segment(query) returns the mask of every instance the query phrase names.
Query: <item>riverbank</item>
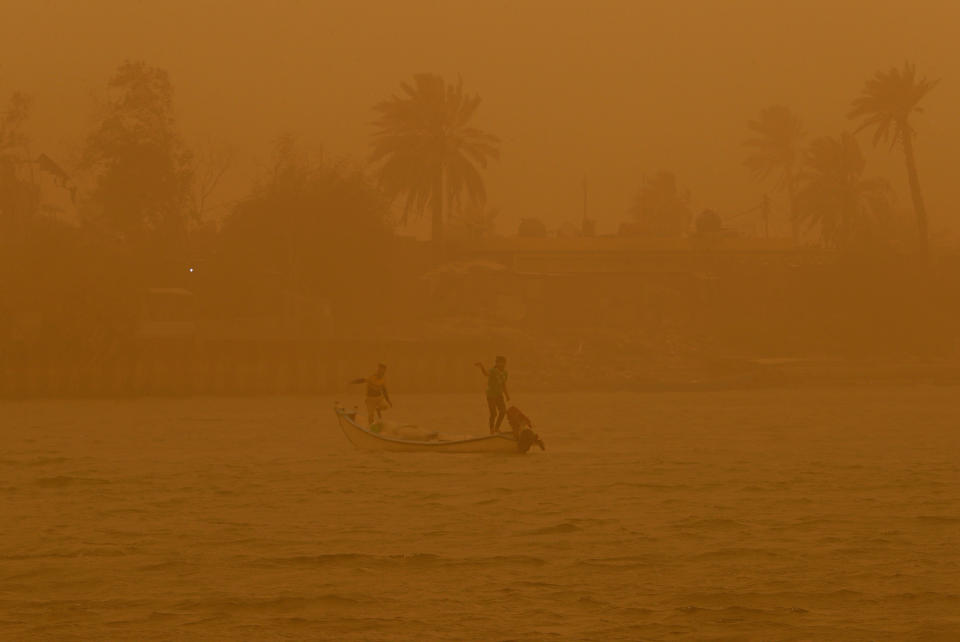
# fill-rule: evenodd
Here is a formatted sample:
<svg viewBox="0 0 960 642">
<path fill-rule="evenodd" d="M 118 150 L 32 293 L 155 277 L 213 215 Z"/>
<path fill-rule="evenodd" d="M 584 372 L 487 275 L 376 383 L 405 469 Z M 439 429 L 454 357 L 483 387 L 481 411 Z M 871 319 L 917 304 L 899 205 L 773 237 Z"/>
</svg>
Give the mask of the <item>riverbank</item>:
<svg viewBox="0 0 960 642">
<path fill-rule="evenodd" d="M 691 350 L 607 349 L 533 341 L 521 336 L 439 342 L 408 341 L 344 342 L 335 345 L 284 343 L 216 343 L 181 345 L 154 345 L 124 353 L 122 357 L 77 359 L 55 357 L 7 359 L 0 363 L 0 399 L 168 396 L 264 396 L 294 394 L 343 394 L 349 391 L 346 381 L 366 374 L 380 361 L 388 363 L 391 389 L 397 393 L 468 392 L 483 389 L 483 380 L 473 363 L 501 353 L 508 355 L 512 389 L 517 392 L 628 391 L 682 391 L 926 383 L 931 384 L 960 383 L 960 359 L 904 357 L 877 358 L 825 356 L 795 357 L 713 355 Z"/>
</svg>

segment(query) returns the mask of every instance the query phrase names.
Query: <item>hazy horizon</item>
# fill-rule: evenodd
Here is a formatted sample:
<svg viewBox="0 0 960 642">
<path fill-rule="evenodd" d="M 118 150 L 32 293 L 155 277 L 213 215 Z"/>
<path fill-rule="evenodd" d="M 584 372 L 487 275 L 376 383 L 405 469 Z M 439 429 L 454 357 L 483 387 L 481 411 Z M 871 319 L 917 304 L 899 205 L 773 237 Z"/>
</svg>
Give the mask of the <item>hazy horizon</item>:
<svg viewBox="0 0 960 642">
<path fill-rule="evenodd" d="M 523 1 L 449 0 L 5 0 L 0 29 L 0 493 L 8 526 L 0 531 L 0 639 L 667 640 L 960 640 L 957 591 L 960 451 L 960 187 L 952 155 L 960 146 L 960 59 L 955 52 L 960 3 L 854 0 Z M 582 224 L 585 179 L 592 225 Z M 876 132 L 896 142 L 873 147 Z M 413 224 L 398 227 L 405 204 Z"/>
<path fill-rule="evenodd" d="M 502 159 L 487 172 L 490 206 L 500 208 L 499 233 L 514 233 L 519 217 L 540 217 L 552 228 L 581 217 L 581 180 L 588 177 L 590 217 L 598 219 L 599 232 L 611 232 L 623 219 L 643 175 L 669 168 L 692 193 L 694 211 L 711 207 L 727 218 L 756 204 L 770 186 L 756 182 L 742 165 L 746 122 L 769 104 L 785 104 L 799 114 L 812 138 L 854 128 L 845 115 L 864 82 L 877 71 L 912 60 L 924 76 L 943 79 L 916 121 L 918 161 L 934 234 L 956 226 L 960 184 L 953 180 L 949 156 L 960 142 L 960 126 L 953 115 L 960 109 L 960 60 L 951 52 L 958 9 L 943 2 L 848 3 L 796 2 L 773 4 L 758 1 L 670 3 L 597 2 L 411 2 L 238 3 L 218 2 L 8 2 L 0 50 L 0 95 L 20 90 L 34 97 L 34 112 L 27 128 L 35 150 L 48 152 L 68 165 L 94 120 L 95 99 L 119 63 L 131 58 L 169 70 L 174 86 L 179 126 L 190 146 L 207 139 L 235 147 L 236 161 L 212 201 L 222 204 L 243 196 L 281 133 L 289 132 L 331 155 L 364 159 L 370 151 L 372 105 L 394 93 L 412 74 L 423 71 L 462 78 L 467 89 L 484 97 L 476 123 L 503 138 Z M 910 208 L 901 155 L 882 146 L 874 149 L 866 132 L 859 137 L 868 159 L 867 175 L 888 177 L 896 188 L 900 206 Z M 429 227 L 426 216 L 407 231 L 424 235 Z"/>
</svg>

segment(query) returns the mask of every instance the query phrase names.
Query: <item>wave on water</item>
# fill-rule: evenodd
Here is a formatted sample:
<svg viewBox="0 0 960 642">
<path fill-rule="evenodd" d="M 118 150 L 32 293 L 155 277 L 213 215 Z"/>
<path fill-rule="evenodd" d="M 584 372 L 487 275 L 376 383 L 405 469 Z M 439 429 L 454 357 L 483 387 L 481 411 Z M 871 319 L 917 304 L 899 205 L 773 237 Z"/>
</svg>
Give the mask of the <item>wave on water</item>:
<svg viewBox="0 0 960 642">
<path fill-rule="evenodd" d="M 265 597 L 218 596 L 188 599 L 177 602 L 174 606 L 177 610 L 190 611 L 241 612 L 262 611 L 281 612 L 302 611 L 317 607 L 353 607 L 365 605 L 368 601 L 367 597 L 362 595 L 351 596 L 334 593 L 312 596 L 289 595 Z"/>
<path fill-rule="evenodd" d="M 748 528 L 747 524 L 736 520 L 721 518 L 710 518 L 706 519 L 685 519 L 680 521 L 675 524 L 678 528 L 691 529 L 701 531 L 708 531 L 716 529 L 729 529 L 733 528 L 742 529 Z"/>
<path fill-rule="evenodd" d="M 350 568 L 395 568 L 400 567 L 428 569 L 432 568 L 518 566 L 541 566 L 547 564 L 546 560 L 538 557 L 525 555 L 499 555 L 468 557 L 447 557 L 426 553 L 387 555 L 375 555 L 352 553 L 307 555 L 276 557 L 266 557 L 248 560 L 244 564 L 254 567 L 311 567 L 315 568 L 339 566 Z"/>
<path fill-rule="evenodd" d="M 121 547 L 114 545 L 107 545 L 100 547 L 86 547 L 69 550 L 56 550 L 34 553 L 12 554 L 0 554 L 0 561 L 21 561 L 28 560 L 61 559 L 96 557 L 119 557 L 130 554 L 133 550 L 126 547 Z"/>
<path fill-rule="evenodd" d="M 43 456 L 30 459 L 0 458 L 0 466 L 21 467 L 34 467 L 56 465 L 77 461 L 64 457 Z"/>
<path fill-rule="evenodd" d="M 544 535 L 557 534 L 567 534 L 576 532 L 581 530 L 581 527 L 571 521 L 565 521 L 554 525 L 528 530 L 521 531 L 516 533 L 517 536 Z"/>
<path fill-rule="evenodd" d="M 42 477 L 35 480 L 35 485 L 44 488 L 61 488 L 73 486 L 100 485 L 106 485 L 112 483 L 110 480 L 99 478 L 80 477 L 61 475 L 50 477 Z"/>
<path fill-rule="evenodd" d="M 642 556 L 624 556 L 601 558 L 589 558 L 577 560 L 576 564 L 581 566 L 605 568 L 624 569 L 648 567 L 656 561 L 656 557 L 651 555 L 644 555 Z"/>
<path fill-rule="evenodd" d="M 691 559 L 700 560 L 718 560 L 752 558 L 764 558 L 768 559 L 785 558 L 795 555 L 795 553 L 768 548 L 750 547 L 730 547 L 701 552 L 691 556 Z"/>
<path fill-rule="evenodd" d="M 939 525 L 948 526 L 960 524 L 960 516 L 948 515 L 921 515 L 916 518 L 922 523 L 932 525 Z"/>
<path fill-rule="evenodd" d="M 335 427 L 305 429 L 300 417 L 316 411 L 316 399 L 134 401 L 110 419 L 111 406 L 37 402 L 47 415 L 75 418 L 77 428 L 9 430 L 0 462 L 0 640 L 67 639 L 193 639 L 464 640 L 841 640 L 960 639 L 958 575 L 956 481 L 956 429 L 960 416 L 956 390 L 928 393 L 943 419 L 936 426 L 916 426 L 912 443 L 939 445 L 918 477 L 913 453 L 903 457 L 903 440 L 878 441 L 877 426 L 907 419 L 886 416 L 891 395 L 914 407 L 916 389 L 862 393 L 758 392 L 685 397 L 667 396 L 530 396 L 559 450 L 522 458 L 356 454 Z M 789 407 L 821 411 L 819 421 L 773 442 L 766 427 Z M 456 417 L 465 398 L 413 397 L 425 407 Z M 608 427 L 597 449 L 597 430 L 574 429 L 569 415 L 589 407 L 590 426 Z M 702 422 L 668 422 L 680 408 L 702 414 Z M 639 413 L 644 429 L 622 419 Z M 143 457 L 142 444 L 164 444 Z"/>
</svg>

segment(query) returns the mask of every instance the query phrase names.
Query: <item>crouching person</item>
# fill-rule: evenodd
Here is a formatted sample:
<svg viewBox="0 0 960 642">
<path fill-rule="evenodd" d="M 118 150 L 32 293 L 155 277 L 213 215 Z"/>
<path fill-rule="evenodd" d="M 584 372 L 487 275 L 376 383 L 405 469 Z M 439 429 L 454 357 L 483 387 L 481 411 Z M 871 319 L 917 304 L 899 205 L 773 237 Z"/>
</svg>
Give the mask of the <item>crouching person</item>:
<svg viewBox="0 0 960 642">
<path fill-rule="evenodd" d="M 538 445 L 543 450 L 545 450 L 545 444 L 532 429 L 533 425 L 531 420 L 515 406 L 511 406 L 506 413 L 506 417 L 508 422 L 511 427 L 514 437 L 517 441 L 518 452 L 525 453 L 534 445 Z"/>
</svg>

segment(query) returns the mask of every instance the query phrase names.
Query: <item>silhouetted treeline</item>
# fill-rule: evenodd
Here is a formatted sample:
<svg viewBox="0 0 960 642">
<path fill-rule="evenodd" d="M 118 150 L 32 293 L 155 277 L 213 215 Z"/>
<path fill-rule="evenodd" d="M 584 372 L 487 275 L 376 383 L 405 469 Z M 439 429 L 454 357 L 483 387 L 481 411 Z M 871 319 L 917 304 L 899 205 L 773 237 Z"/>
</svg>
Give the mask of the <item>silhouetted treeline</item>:
<svg viewBox="0 0 960 642">
<path fill-rule="evenodd" d="M 743 163 L 761 180 L 774 178 L 774 188 L 785 193 L 788 201 L 788 217 L 797 240 L 802 225 L 816 231 L 825 246 L 842 250 L 917 250 L 921 258 L 928 254 L 929 236 L 927 214 L 916 165 L 914 141 L 917 134 L 912 124 L 912 116 L 922 110 L 920 103 L 937 84 L 917 75 L 915 66 L 907 61 L 902 67 L 879 72 L 865 83 L 860 95 L 853 100 L 849 118 L 858 121 L 857 131 L 872 130 L 873 144 L 889 143 L 892 150 L 898 147 L 903 152 L 916 224 L 914 232 L 908 233 L 897 219 L 893 190 L 887 179 L 864 176 L 865 162 L 854 134 L 842 132 L 839 137 L 819 137 L 804 147 L 806 132 L 799 117 L 781 104 L 761 110 L 758 118 L 747 123 L 752 136 L 744 142 L 752 151 Z"/>
<path fill-rule="evenodd" d="M 795 240 L 813 229 L 821 241 L 820 249 L 728 249 L 723 215 L 710 209 L 693 216 L 689 187 L 668 170 L 651 174 L 640 186 L 622 234 L 669 242 L 690 240 L 667 251 L 592 246 L 564 254 L 573 267 L 561 273 L 524 271 L 507 254 L 487 255 L 477 249 L 493 236 L 497 209 L 487 207 L 483 169 L 500 154 L 500 140 L 475 126 L 480 97 L 436 75 L 420 74 L 374 108 L 373 152 L 368 159 L 330 158 L 288 136 L 279 136 L 271 163 L 218 221 L 206 216 L 206 203 L 229 164 L 229 156 L 189 147 L 177 129 L 174 86 L 165 70 L 128 61 L 115 71 L 70 173 L 47 155 L 30 152 L 27 130 L 32 102 L 15 93 L 0 118 L 0 353 L 6 381 L 17 381 L 16 368 L 43 362 L 41 379 L 53 372 L 100 372 L 119 379 L 156 368 L 172 379 L 241 366 L 252 371 L 302 371 L 293 345 L 326 345 L 348 339 L 368 348 L 380 341 L 408 340 L 435 347 L 450 339 L 507 343 L 559 368 L 566 353 L 604 365 L 612 356 L 591 350 L 598 334 L 621 342 L 615 356 L 642 361 L 644 355 L 795 355 L 958 356 L 955 334 L 960 273 L 955 257 L 942 255 L 925 264 L 927 222 L 915 161 L 911 115 L 935 84 L 918 78 L 912 65 L 879 74 L 868 82 L 849 116 L 904 152 L 916 224 L 905 225 L 888 181 L 869 175 L 855 134 L 807 139 L 801 120 L 785 107 L 769 107 L 750 123 L 748 169 L 784 193 Z M 395 234 L 409 216 L 430 213 L 433 247 Z M 524 218 L 518 236 L 549 243 L 547 228 L 538 219 Z M 268 375 L 251 375 L 251 390 L 272 391 Z M 313 349 L 308 367 L 326 373 L 322 354 Z M 43 191 L 59 193 L 62 207 L 44 202 Z M 558 253 L 548 245 L 528 251 L 548 257 Z M 757 215 L 771 216 L 766 197 Z"/>
</svg>

